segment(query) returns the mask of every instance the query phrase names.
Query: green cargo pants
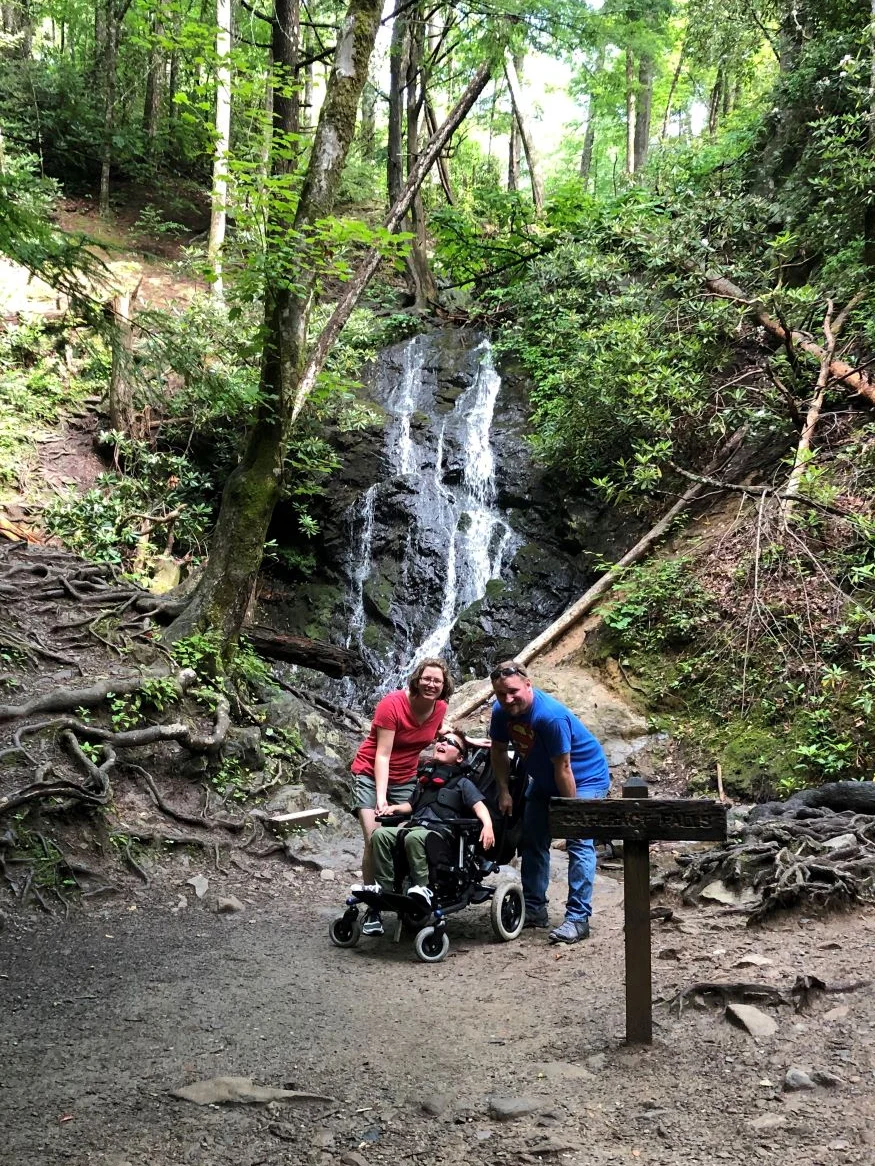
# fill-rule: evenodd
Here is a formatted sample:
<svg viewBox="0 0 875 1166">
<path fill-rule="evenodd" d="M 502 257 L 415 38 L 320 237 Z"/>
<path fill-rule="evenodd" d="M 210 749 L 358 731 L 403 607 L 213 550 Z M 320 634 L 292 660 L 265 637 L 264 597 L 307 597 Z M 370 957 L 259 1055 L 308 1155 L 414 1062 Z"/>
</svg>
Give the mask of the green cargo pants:
<svg viewBox="0 0 875 1166">
<path fill-rule="evenodd" d="M 413 827 L 381 827 L 373 833 L 371 842 L 375 876 L 376 880 L 385 889 L 392 889 L 394 884 L 394 858 L 399 832 L 403 831 L 404 847 L 410 873 L 410 880 L 413 885 L 429 885 L 429 868 L 426 854 L 425 843 L 429 830 L 423 826 Z"/>
</svg>

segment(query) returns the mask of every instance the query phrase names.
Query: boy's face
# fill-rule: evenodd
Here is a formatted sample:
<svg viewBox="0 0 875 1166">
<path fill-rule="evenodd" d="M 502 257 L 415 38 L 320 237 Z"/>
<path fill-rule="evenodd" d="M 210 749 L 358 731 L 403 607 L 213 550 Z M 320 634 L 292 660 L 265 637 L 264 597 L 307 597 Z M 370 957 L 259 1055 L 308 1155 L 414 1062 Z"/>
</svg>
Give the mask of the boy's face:
<svg viewBox="0 0 875 1166">
<path fill-rule="evenodd" d="M 446 764 L 454 764 L 459 762 L 462 756 L 462 746 L 458 737 L 453 732 L 437 736 L 434 748 L 435 759 Z"/>
</svg>

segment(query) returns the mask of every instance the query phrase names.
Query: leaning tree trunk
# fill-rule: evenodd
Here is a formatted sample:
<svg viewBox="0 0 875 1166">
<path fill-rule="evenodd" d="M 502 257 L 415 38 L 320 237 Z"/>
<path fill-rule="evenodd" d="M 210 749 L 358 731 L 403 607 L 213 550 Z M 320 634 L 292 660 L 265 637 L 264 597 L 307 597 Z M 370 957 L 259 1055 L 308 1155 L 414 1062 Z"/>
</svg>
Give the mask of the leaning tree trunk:
<svg viewBox="0 0 875 1166">
<path fill-rule="evenodd" d="M 370 279 L 381 263 L 381 251 L 375 247 L 360 266 L 308 356 L 304 347 L 316 275 L 298 279 L 298 299 L 293 299 L 287 287 L 280 287 L 267 308 L 261 388 L 274 407 L 260 417 L 250 437 L 243 462 L 232 472 L 225 489 L 206 568 L 191 602 L 165 633 L 171 641 L 200 629 L 215 628 L 228 653 L 237 640 L 261 560 L 268 526 L 282 483 L 283 462 L 294 427 L 330 351 Z M 339 45 L 334 72 L 329 81 L 295 225 L 295 233 L 329 214 L 354 129 L 355 112 L 382 6 L 380 0 L 352 0 L 346 28 L 353 13 L 359 16 L 352 48 Z M 492 68 L 485 64 L 478 69 L 453 111 L 422 153 L 384 225 L 388 231 L 398 231 L 426 174 L 488 82 Z M 339 62 L 355 62 L 339 80 Z M 299 268 L 309 273 L 313 265 Z"/>
<path fill-rule="evenodd" d="M 217 65 L 217 79 L 211 215 L 207 257 L 213 273 L 212 294 L 218 300 L 223 299 L 223 250 L 227 220 L 228 154 L 230 142 L 231 88 L 230 56 L 231 48 L 231 0 L 217 0 L 217 37 L 216 41 Z"/>
<path fill-rule="evenodd" d="M 510 50 L 506 50 L 504 61 L 505 75 L 511 95 L 513 108 L 528 166 L 532 190 L 532 198 L 536 211 L 540 213 L 544 203 L 544 190 L 540 167 L 540 161 L 534 141 L 529 114 L 519 79 L 517 67 Z"/>
</svg>

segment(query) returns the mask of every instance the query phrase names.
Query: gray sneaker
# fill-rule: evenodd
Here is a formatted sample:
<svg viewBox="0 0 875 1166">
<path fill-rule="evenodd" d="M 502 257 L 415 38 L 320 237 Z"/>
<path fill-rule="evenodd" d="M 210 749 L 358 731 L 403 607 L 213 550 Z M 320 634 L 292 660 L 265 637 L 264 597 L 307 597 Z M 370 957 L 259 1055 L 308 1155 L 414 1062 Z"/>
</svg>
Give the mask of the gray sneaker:
<svg viewBox="0 0 875 1166">
<path fill-rule="evenodd" d="M 572 944 L 589 937 L 590 931 L 588 922 L 566 919 L 561 925 L 549 933 L 549 943 L 561 943 Z"/>
</svg>

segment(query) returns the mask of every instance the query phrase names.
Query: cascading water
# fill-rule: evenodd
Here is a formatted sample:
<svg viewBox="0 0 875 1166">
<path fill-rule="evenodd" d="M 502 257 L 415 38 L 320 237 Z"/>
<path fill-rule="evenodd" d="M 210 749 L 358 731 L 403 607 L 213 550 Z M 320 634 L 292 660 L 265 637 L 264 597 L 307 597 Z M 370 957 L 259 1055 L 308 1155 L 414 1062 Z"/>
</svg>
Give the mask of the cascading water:
<svg viewBox="0 0 875 1166">
<path fill-rule="evenodd" d="M 390 478 L 372 487 L 352 505 L 348 516 L 349 644 L 358 646 L 385 689 L 399 684 L 421 659 L 447 653 L 451 629 L 462 610 L 483 596 L 489 581 L 498 577 L 515 541 L 513 530 L 495 505 L 494 459 L 490 443 L 490 431 L 501 382 L 486 339 L 465 352 L 466 370 L 452 403 L 440 395 L 434 335 L 421 335 L 405 343 L 393 362 L 382 365 L 372 392 L 389 416 L 385 449 Z M 369 584 L 379 573 L 381 548 L 375 547 L 374 516 L 392 508 L 403 511 L 403 545 L 392 549 L 400 561 L 391 598 L 383 597 L 383 613 L 393 624 L 392 649 L 387 654 L 368 649 L 366 632 Z"/>
</svg>

